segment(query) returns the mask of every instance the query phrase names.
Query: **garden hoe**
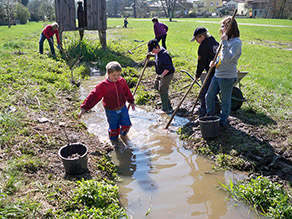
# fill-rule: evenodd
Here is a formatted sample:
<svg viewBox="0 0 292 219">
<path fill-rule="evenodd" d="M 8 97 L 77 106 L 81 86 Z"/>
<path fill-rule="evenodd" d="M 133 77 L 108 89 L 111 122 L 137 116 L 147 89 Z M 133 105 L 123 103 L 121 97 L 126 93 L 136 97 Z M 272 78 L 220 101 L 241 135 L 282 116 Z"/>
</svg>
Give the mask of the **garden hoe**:
<svg viewBox="0 0 292 219">
<path fill-rule="evenodd" d="M 128 53 L 132 54 L 132 50 L 134 50 L 148 43 L 149 42 L 145 42 L 137 46 L 130 50 L 128 50 Z"/>
<path fill-rule="evenodd" d="M 147 54 L 145 61 L 144 67 L 140 75 L 134 91 L 133 94 L 133 98 L 134 96 L 135 95 L 139 85 L 142 79 L 144 73 L 149 61 L 150 56 L 148 55 Z M 130 107 L 130 103 L 128 106 L 128 111 Z"/>
<path fill-rule="evenodd" d="M 174 117 L 182 103 L 185 99 L 187 95 L 190 91 L 193 86 L 197 81 L 197 77 L 192 83 L 188 90 L 187 91 L 179 104 L 172 115 L 167 124 L 165 128 L 165 129 L 169 129 L 168 128 L 172 121 Z M 196 99 L 194 107 L 192 111 L 192 113 L 194 109 L 196 104 L 197 104 L 199 98 L 205 85 L 208 78 L 211 74 L 212 69 L 210 66 L 208 73 L 199 93 Z M 237 9 L 235 9 L 235 10 L 232 17 L 231 21 L 228 26 L 226 32 L 227 35 L 229 31 L 234 20 L 234 18 L 237 12 Z M 222 47 L 222 42 L 220 42 L 220 44 L 216 53 L 214 57 L 213 62 L 215 62 L 217 58 Z"/>
</svg>

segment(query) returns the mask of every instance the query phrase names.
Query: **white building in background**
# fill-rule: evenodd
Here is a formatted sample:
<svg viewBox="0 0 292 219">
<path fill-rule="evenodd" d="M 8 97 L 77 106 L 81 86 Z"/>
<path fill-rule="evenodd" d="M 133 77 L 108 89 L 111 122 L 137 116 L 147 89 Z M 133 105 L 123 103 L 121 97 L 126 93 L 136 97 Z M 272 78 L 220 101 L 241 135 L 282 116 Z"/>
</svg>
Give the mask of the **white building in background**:
<svg viewBox="0 0 292 219">
<path fill-rule="evenodd" d="M 226 5 L 229 10 L 232 9 L 232 10 L 237 9 L 238 11 L 237 10 L 237 15 L 246 15 L 248 11 L 248 8 L 246 6 L 246 2 L 242 0 L 232 0 L 228 2 L 227 1 Z"/>
</svg>

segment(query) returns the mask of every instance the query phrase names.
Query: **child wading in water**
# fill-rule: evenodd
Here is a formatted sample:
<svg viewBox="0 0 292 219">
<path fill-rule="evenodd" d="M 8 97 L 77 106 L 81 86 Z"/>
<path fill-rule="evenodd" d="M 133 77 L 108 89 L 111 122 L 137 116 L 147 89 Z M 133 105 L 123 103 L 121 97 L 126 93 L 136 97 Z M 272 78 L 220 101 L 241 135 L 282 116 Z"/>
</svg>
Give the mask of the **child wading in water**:
<svg viewBox="0 0 292 219">
<path fill-rule="evenodd" d="M 107 78 L 101 82 L 94 88 L 81 105 L 81 110 L 79 114 L 79 118 L 87 111 L 94 107 L 103 97 L 103 105 L 105 109 L 106 114 L 109 125 L 109 136 L 110 140 L 116 140 L 119 135 L 126 136 L 132 124 L 131 123 L 130 119 L 126 105 L 127 100 L 134 111 L 135 109 L 134 98 L 124 78 L 121 77 L 120 74 L 122 70 L 121 65 L 115 61 L 111 61 L 106 66 Z"/>
</svg>

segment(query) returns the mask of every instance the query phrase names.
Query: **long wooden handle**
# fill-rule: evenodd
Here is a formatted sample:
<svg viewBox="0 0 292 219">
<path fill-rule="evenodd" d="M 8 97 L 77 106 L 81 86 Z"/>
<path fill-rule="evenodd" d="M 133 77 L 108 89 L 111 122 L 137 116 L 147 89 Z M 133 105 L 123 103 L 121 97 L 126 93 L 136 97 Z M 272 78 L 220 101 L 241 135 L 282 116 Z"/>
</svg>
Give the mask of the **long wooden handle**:
<svg viewBox="0 0 292 219">
<path fill-rule="evenodd" d="M 193 86 L 197 81 L 197 77 L 192 83 L 188 90 L 185 94 L 181 101 L 175 110 L 167 124 L 165 128 L 166 129 L 168 128 L 172 121 L 174 117 L 182 103 L 185 99 L 187 95 L 190 91 Z M 209 76 L 212 69 L 213 68 L 210 68 L 207 75 L 206 79 L 205 79 L 200 91 L 200 92 L 196 100 L 196 104 L 198 100 L 204 86 L 207 80 L 206 80 Z M 237 9 L 235 9 L 235 10 L 232 17 L 231 21 L 228 26 L 227 29 L 226 33 L 230 32 L 229 31 L 235 16 L 237 12 Z M 220 51 L 222 46 L 222 42 L 221 41 L 218 49 L 213 60 L 215 62 Z"/>
<path fill-rule="evenodd" d="M 193 107 L 191 113 L 193 114 L 195 107 L 200 97 L 204 87 L 205 87 L 206 84 L 211 74 L 213 67 L 210 67 L 208 71 L 207 75 L 205 79 L 198 95 L 196 99 Z M 226 34 L 228 34 L 229 31 L 234 20 L 235 16 L 237 12 L 237 9 L 235 9 L 233 13 L 232 18 L 228 25 L 226 30 Z M 222 41 L 220 41 L 220 43 L 216 53 L 213 59 L 213 62 L 215 62 L 221 50 L 222 46 Z"/>
<path fill-rule="evenodd" d="M 136 49 L 148 43 L 149 42 L 145 42 L 135 47 L 128 51 L 136 50 L 134 49 Z"/>
<path fill-rule="evenodd" d="M 194 79 L 192 83 L 187 91 L 179 104 L 173 113 L 165 128 L 166 129 L 168 128 L 172 121 L 174 117 L 182 103 L 185 99 L 188 93 L 189 93 L 193 86 L 197 81 L 197 79 Z"/>
<path fill-rule="evenodd" d="M 136 92 L 141 81 L 144 73 L 149 61 L 149 58 L 147 54 L 145 61 L 144 67 L 140 75 L 137 83 L 136 86 L 132 95 L 135 96 Z M 130 107 L 130 103 L 128 106 L 128 111 Z"/>
</svg>

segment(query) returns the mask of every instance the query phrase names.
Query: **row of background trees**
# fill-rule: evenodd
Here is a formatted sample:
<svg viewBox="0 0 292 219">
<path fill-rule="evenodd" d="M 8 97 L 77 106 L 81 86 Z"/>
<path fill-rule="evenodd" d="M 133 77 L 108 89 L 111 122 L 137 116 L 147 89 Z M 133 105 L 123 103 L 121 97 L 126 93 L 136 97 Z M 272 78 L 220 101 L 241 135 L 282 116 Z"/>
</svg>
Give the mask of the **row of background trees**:
<svg viewBox="0 0 292 219">
<path fill-rule="evenodd" d="M 196 17 L 195 8 L 193 8 L 193 4 L 186 0 L 106 0 L 107 4 L 107 12 L 109 17 L 141 17 L 146 18 L 156 16 L 162 17 L 167 17 L 171 21 L 173 17 Z M 292 0 L 258 0 L 253 2 L 257 4 L 261 4 L 262 9 L 267 12 L 266 17 L 271 18 L 292 19 Z M 203 8 L 204 14 L 205 16 L 215 11 L 209 11 L 205 8 Z M 196 5 L 205 5 L 204 0 L 198 0 Z M 246 6 L 251 12 L 253 5 L 248 5 L 246 0 Z M 156 10 L 155 5 L 160 7 Z M 230 0 L 225 0 L 223 1 L 227 2 Z"/>
<path fill-rule="evenodd" d="M 9 25 L 14 24 L 15 20 L 19 20 L 20 23 L 23 24 L 27 23 L 28 20 L 34 21 L 49 20 L 54 20 L 55 18 L 54 0 L 0 0 L 0 20 L 3 24 L 7 24 Z"/>
<path fill-rule="evenodd" d="M 186 0 L 106 0 L 107 6 L 107 13 L 108 17 L 136 17 L 134 18 L 143 17 L 152 17 L 156 16 L 161 17 L 167 17 L 171 21 L 173 17 L 185 17 L 192 16 L 193 5 Z M 0 23 L 8 25 L 14 24 L 15 20 L 19 20 L 20 24 L 25 24 L 28 20 L 33 21 L 55 20 L 54 0 L 0 0 Z M 288 18 L 292 19 L 292 8 L 286 7 L 287 2 L 291 2 L 291 0 L 267 0 L 282 3 L 280 8 L 282 11 L 282 16 L 275 16 L 275 18 Z M 278 13 L 272 13 L 276 15 Z M 283 12 L 285 12 L 284 17 Z"/>
</svg>

